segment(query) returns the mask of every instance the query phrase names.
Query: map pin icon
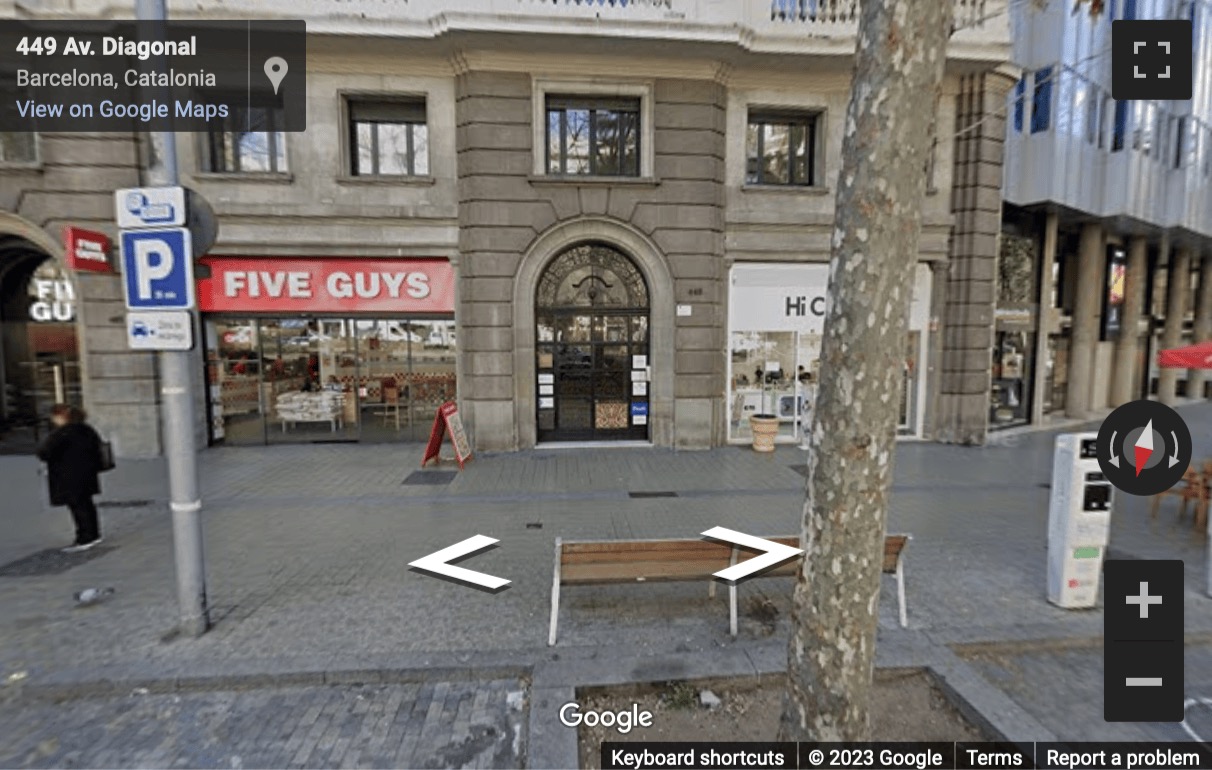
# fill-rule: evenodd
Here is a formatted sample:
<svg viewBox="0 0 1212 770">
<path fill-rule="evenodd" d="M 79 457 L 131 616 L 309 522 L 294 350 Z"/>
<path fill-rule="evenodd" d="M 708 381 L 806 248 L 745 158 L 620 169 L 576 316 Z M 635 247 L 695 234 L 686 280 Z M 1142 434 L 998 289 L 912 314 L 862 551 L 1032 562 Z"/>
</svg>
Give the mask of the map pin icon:
<svg viewBox="0 0 1212 770">
<path fill-rule="evenodd" d="M 277 95 L 280 84 L 288 72 L 288 64 L 282 57 L 269 57 L 265 62 L 264 67 L 265 74 L 273 85 L 275 95 Z"/>
</svg>

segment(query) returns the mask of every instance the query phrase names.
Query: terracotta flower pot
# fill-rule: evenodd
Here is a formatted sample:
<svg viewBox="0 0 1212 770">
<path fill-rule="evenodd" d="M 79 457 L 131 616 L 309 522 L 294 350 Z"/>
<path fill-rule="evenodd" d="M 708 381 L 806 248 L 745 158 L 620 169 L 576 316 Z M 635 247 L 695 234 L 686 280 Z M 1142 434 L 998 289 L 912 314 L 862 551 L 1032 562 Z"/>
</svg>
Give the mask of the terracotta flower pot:
<svg viewBox="0 0 1212 770">
<path fill-rule="evenodd" d="M 752 447 L 757 452 L 772 452 L 776 449 L 774 440 L 779 430 L 779 420 L 775 415 L 767 414 L 750 415 L 749 420 L 753 437 Z"/>
</svg>

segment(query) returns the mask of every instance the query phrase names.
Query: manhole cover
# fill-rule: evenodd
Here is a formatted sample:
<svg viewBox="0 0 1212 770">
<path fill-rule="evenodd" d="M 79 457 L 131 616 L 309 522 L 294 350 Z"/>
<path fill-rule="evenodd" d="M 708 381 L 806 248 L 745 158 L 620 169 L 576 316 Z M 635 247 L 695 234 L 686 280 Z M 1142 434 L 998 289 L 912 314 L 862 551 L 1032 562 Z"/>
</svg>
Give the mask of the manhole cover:
<svg viewBox="0 0 1212 770">
<path fill-rule="evenodd" d="M 116 549 L 115 546 L 100 545 L 86 551 L 71 554 L 63 553 L 58 549 L 48 549 L 10 563 L 0 567 L 0 577 L 33 577 L 60 574 L 104 555 Z"/>
<path fill-rule="evenodd" d="M 431 471 L 422 470 L 411 473 L 402 483 L 404 485 L 445 485 L 450 483 L 457 475 L 457 471 Z"/>
<path fill-rule="evenodd" d="M 653 498 L 670 498 L 679 496 L 677 492 L 669 491 L 628 491 L 629 497 L 634 499 Z"/>
</svg>

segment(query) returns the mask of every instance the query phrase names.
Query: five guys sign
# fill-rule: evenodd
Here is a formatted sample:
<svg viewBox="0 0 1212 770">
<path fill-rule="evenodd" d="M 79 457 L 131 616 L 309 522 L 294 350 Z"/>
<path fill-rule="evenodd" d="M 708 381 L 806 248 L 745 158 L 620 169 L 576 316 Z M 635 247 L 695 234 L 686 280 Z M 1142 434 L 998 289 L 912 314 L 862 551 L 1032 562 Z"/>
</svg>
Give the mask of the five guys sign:
<svg viewBox="0 0 1212 770">
<path fill-rule="evenodd" d="M 330 312 L 451 313 L 454 309 L 454 273 L 449 261 L 443 259 L 264 258 L 213 256 L 199 260 L 210 268 L 210 277 L 197 281 L 197 296 L 200 309 L 205 312 L 228 311 L 285 313 Z"/>
<path fill-rule="evenodd" d="M 106 273 L 111 272 L 109 253 L 112 245 L 110 239 L 103 233 L 72 226 L 66 226 L 63 231 L 67 266 L 71 269 Z"/>
</svg>

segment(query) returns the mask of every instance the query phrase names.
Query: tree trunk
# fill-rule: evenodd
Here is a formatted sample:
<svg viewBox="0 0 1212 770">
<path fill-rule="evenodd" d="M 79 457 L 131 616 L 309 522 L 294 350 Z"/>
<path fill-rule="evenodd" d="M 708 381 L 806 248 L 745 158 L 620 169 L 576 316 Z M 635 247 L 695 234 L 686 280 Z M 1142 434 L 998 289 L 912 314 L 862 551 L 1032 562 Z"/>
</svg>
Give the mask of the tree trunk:
<svg viewBox="0 0 1212 770">
<path fill-rule="evenodd" d="M 802 538 L 805 555 L 794 593 L 788 667 L 788 689 L 779 731 L 781 740 L 853 741 L 867 738 L 884 537 L 905 359 L 905 336 L 921 227 L 920 218 L 927 180 L 924 172 L 935 133 L 936 112 L 951 25 L 953 0 L 863 0 L 854 77 L 845 124 L 838 187 L 818 400 L 813 412 Z"/>
</svg>

